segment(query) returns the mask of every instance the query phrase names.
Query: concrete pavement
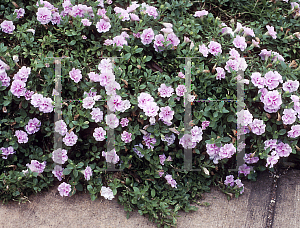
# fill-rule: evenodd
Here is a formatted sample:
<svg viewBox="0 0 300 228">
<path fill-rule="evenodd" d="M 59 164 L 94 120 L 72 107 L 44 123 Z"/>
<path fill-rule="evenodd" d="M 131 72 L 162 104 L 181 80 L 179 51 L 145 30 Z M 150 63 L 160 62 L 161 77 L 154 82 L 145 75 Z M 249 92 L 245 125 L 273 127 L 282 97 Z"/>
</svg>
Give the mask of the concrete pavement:
<svg viewBox="0 0 300 228">
<path fill-rule="evenodd" d="M 112 228 L 130 228 L 134 227 L 149 228 L 157 227 L 146 218 L 140 215 L 136 211 L 131 213 L 130 219 L 126 220 L 126 213 L 123 209 L 123 206 L 118 204 L 116 199 L 109 201 L 102 198 L 91 201 L 89 194 L 77 193 L 69 198 L 62 198 L 57 191 L 57 186 L 53 186 L 48 192 L 29 197 L 31 203 L 19 204 L 16 202 L 12 202 L 7 205 L 1 205 L 0 210 L 0 227 L 7 228 L 13 227 L 47 228 L 83 227 Z M 200 206 L 192 204 L 200 208 L 195 212 L 179 212 L 178 224 L 177 228 L 239 228 L 243 227 L 250 228 L 266 228 L 269 207 L 272 197 L 272 187 L 273 179 L 268 172 L 260 173 L 256 182 L 244 181 L 245 190 L 242 196 L 228 201 L 227 196 L 216 188 L 212 188 L 210 193 L 205 193 L 203 198 L 198 203 L 208 202 L 211 206 Z M 279 176 L 274 211 L 274 218 L 271 218 L 272 228 L 279 228 L 300 227 L 300 170 L 289 170 L 287 174 Z"/>
</svg>

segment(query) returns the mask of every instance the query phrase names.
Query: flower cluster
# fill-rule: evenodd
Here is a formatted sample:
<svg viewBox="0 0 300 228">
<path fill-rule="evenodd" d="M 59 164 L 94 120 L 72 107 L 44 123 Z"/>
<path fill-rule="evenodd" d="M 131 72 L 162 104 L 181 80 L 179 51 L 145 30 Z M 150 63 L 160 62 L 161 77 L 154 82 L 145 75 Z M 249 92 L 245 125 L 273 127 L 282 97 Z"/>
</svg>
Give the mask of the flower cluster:
<svg viewBox="0 0 300 228">
<path fill-rule="evenodd" d="M 153 117 L 153 118 L 158 114 L 159 108 L 156 102 L 154 102 L 154 99 L 150 94 L 143 92 L 138 96 L 138 107 L 142 109 L 145 112 L 146 116 Z"/>
<path fill-rule="evenodd" d="M 222 47 L 220 43 L 214 41 L 210 41 L 209 45 L 206 48 L 205 44 L 199 45 L 199 52 L 205 57 L 209 56 L 208 55 L 208 53 L 210 53 L 215 56 L 219 54 L 220 53 L 222 53 Z"/>
<path fill-rule="evenodd" d="M 53 25 L 58 24 L 59 26 L 61 19 L 61 17 L 59 13 L 57 8 L 56 8 L 50 3 L 46 1 L 41 0 L 36 3 L 38 7 L 39 6 L 38 10 L 36 14 L 37 18 L 37 19 L 40 23 L 44 25 L 49 23 L 51 20 L 51 22 Z M 41 5 L 39 5 L 39 3 L 40 1 Z M 39 7 L 42 6 L 44 7 Z"/>
<path fill-rule="evenodd" d="M 45 97 L 41 94 L 36 93 L 31 96 L 31 103 L 34 107 L 39 108 L 40 111 L 44 113 L 51 113 L 53 110 L 54 106 L 52 105 L 52 101 L 53 102 L 51 98 L 49 98 Z M 22 82 L 22 83 L 24 82 L 20 81 L 17 83 Z M 12 86 L 13 88 L 13 85 Z"/>
<path fill-rule="evenodd" d="M 168 158 L 164 155 L 166 154 L 161 154 L 163 155 L 159 155 L 160 163 L 162 165 L 164 165 L 164 162 L 167 161 L 172 161 L 172 160 L 171 156 L 168 156 Z"/>
<path fill-rule="evenodd" d="M 266 126 L 263 121 L 263 120 L 253 119 L 253 117 L 251 113 L 247 110 L 242 110 L 237 113 L 238 120 L 237 118 L 237 123 L 242 126 L 249 126 L 249 127 L 254 134 L 258 135 L 262 135 L 265 131 Z"/>
<path fill-rule="evenodd" d="M 153 46 L 157 52 L 158 52 L 162 51 L 171 44 L 173 48 L 179 45 L 180 41 L 179 39 L 173 31 L 172 27 L 173 25 L 169 23 L 163 23 L 163 24 L 166 28 L 161 29 L 162 32 L 164 32 L 164 35 L 160 34 L 155 35 L 153 30 L 150 28 L 143 30 L 143 31 L 140 37 L 141 39 L 141 41 L 144 45 L 151 44 L 154 38 L 154 42 Z M 165 42 L 168 42 L 166 45 Z"/>
<path fill-rule="evenodd" d="M 175 140 L 175 138 L 176 138 L 174 134 L 173 134 L 169 136 L 167 135 L 165 136 L 161 135 L 161 140 L 167 142 L 168 147 L 169 146 L 173 144 Z"/>
<path fill-rule="evenodd" d="M 240 192 L 241 195 L 244 191 L 244 183 L 243 185 L 240 179 L 238 179 L 234 180 L 234 176 L 232 175 L 228 175 L 230 176 L 226 176 L 226 181 L 225 179 L 224 183 L 227 187 L 228 185 L 232 187 L 233 187 L 235 183 L 236 185 L 236 187 L 239 188 L 243 187 L 243 188 Z"/>
<path fill-rule="evenodd" d="M 231 49 L 229 53 L 230 55 L 228 62 L 227 60 L 225 68 L 228 72 L 232 73 L 232 69 L 234 71 L 236 71 L 240 70 L 245 71 L 248 65 L 247 64 L 244 58 L 241 58 L 239 53 L 236 49 L 232 48 Z"/>
<path fill-rule="evenodd" d="M 179 144 L 180 144 L 186 149 L 191 149 L 196 147 L 197 143 L 199 143 L 202 139 L 202 137 L 203 133 L 202 128 L 198 127 L 199 126 L 194 126 L 191 130 L 191 134 L 184 134 L 182 138 L 179 140 Z"/>
<path fill-rule="evenodd" d="M 122 32 L 120 35 L 116 36 L 111 40 L 112 39 L 106 39 L 104 43 L 104 45 L 109 46 L 107 45 L 112 45 L 114 46 L 123 48 L 124 45 L 128 46 L 128 43 L 126 39 L 127 38 L 129 38 L 129 34 L 128 36 L 127 32 Z"/>
<path fill-rule="evenodd" d="M 272 61 L 274 62 L 279 61 L 283 61 L 284 63 L 285 59 L 284 60 L 283 56 L 276 52 L 271 50 L 269 51 L 266 49 L 262 49 L 260 54 L 258 55 L 262 58 L 260 59 L 267 61 L 269 57 L 273 56 L 272 57 Z"/>
<path fill-rule="evenodd" d="M 207 151 L 206 151 L 209 156 L 212 161 L 213 159 L 214 164 L 218 164 L 219 160 L 225 159 L 226 158 L 230 158 L 236 153 L 236 149 L 232 143 L 228 144 L 224 144 L 226 145 L 219 147 L 215 144 L 206 144 L 206 147 Z"/>
<path fill-rule="evenodd" d="M 148 149 L 153 149 L 155 144 L 156 144 L 156 140 L 155 137 L 152 136 L 151 133 L 149 133 L 145 135 L 144 134 L 143 139 L 144 141 L 146 146 L 147 146 Z"/>
<path fill-rule="evenodd" d="M 174 91 L 174 88 L 173 90 L 172 86 L 167 87 L 165 84 L 161 84 L 159 88 L 158 87 L 159 96 L 164 98 L 167 97 L 171 97 L 173 95 Z"/>
<path fill-rule="evenodd" d="M 236 35 L 234 34 L 242 33 L 243 35 L 243 37 L 252 36 L 250 37 L 255 37 L 255 34 L 252 28 L 247 27 L 242 25 L 241 23 L 237 22 L 237 24 L 234 32 L 232 28 L 227 26 L 225 23 L 221 23 L 222 30 L 222 34 L 229 34 L 234 37 Z"/>
<path fill-rule="evenodd" d="M 244 158 L 244 161 L 248 164 L 253 164 L 258 162 L 259 161 L 259 157 L 254 157 L 254 155 L 249 153 L 250 154 L 245 154 L 243 160 Z"/>
<path fill-rule="evenodd" d="M 292 151 L 292 149 L 288 144 L 281 142 L 277 143 L 279 142 L 275 139 L 269 139 L 264 142 L 265 146 L 264 149 L 270 148 L 271 155 L 268 155 L 266 167 L 268 167 L 268 165 L 271 169 L 273 166 L 273 165 L 277 163 L 280 157 L 288 157 Z"/>
<path fill-rule="evenodd" d="M 29 75 L 31 71 L 32 70 L 28 67 L 23 66 L 14 76 L 13 78 L 14 80 L 12 83 L 10 90 L 13 95 L 18 97 L 19 99 L 20 97 L 21 96 L 25 96 L 26 92 L 26 83 Z"/>
</svg>

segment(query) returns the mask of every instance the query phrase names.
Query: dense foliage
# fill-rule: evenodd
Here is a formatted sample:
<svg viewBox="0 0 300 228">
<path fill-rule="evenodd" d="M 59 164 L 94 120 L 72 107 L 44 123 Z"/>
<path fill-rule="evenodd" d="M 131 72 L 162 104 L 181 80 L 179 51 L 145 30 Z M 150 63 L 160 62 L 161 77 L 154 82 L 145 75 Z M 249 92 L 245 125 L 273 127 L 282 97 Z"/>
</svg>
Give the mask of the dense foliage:
<svg viewBox="0 0 300 228">
<path fill-rule="evenodd" d="M 19 1 L 0 0 L 0 109 L 0 146 L 2 153 L 0 164 L 0 198 L 5 202 L 13 199 L 23 201 L 33 192 L 39 192 L 60 181 L 58 190 L 62 196 L 71 196 L 78 191 L 89 191 L 92 200 L 103 196 L 108 199 L 117 198 L 127 212 L 137 208 L 141 215 L 148 214 L 151 220 L 166 227 L 175 226 L 177 212 L 181 209 L 185 211 L 198 210 L 189 203 L 210 190 L 210 186 L 215 185 L 228 194 L 238 196 L 243 193 L 242 179 L 256 180 L 257 172 L 267 169 L 271 171 L 280 164 L 296 166 L 300 157 L 299 140 L 300 130 L 299 73 L 300 39 L 299 2 L 277 1 L 213 0 L 191 1 L 110 1 Z M 237 113 L 237 81 L 244 83 L 245 110 Z M 185 170 L 185 154 L 186 150 L 192 150 L 192 168 L 198 171 Z M 187 129 L 185 109 L 187 105 L 185 101 L 192 102 L 192 121 Z M 238 172 L 229 171 L 237 167 L 237 152 L 246 152 L 243 165 L 238 168 Z M 55 123 L 55 115 L 61 98 L 62 121 Z M 57 68 L 61 61 L 61 90 L 57 85 Z M 245 136 L 245 144 L 236 144 L 241 133 Z M 107 164 L 114 164 L 116 171 L 106 171 Z M 108 144 L 109 138 L 114 138 L 113 151 Z M 186 86 L 191 76 L 191 89 Z"/>
</svg>

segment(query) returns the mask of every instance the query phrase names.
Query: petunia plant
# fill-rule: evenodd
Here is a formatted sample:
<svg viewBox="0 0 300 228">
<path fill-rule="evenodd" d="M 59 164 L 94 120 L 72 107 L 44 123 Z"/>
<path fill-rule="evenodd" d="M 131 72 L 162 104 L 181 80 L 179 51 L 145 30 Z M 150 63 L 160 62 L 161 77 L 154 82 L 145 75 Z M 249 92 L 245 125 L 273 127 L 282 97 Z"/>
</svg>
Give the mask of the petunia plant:
<svg viewBox="0 0 300 228">
<path fill-rule="evenodd" d="M 148 214 L 151 221 L 166 227 L 175 226 L 178 211 L 198 210 L 191 202 L 215 185 L 230 196 L 244 194 L 243 179 L 255 180 L 258 172 L 268 169 L 272 171 L 289 161 L 295 163 L 299 157 L 300 116 L 299 83 L 299 15 L 297 2 L 276 1 L 271 2 L 263 1 L 256 2 L 212 0 L 196 2 L 184 0 L 167 2 L 105 0 L 17 1 L 2 0 L 0 4 L 0 107 L 2 111 L 0 121 L 0 198 L 5 202 L 13 199 L 24 200 L 33 192 L 37 193 L 57 183 L 59 194 L 63 197 L 70 197 L 78 191 L 89 192 L 92 200 L 102 197 L 109 200 L 117 199 L 127 212 L 137 209 L 141 215 Z M 238 8 L 242 4 L 249 9 L 250 18 Z M 244 96 L 242 102 L 236 86 L 242 85 Z M 188 160 L 191 170 L 185 169 Z M 241 156 L 243 163 L 238 163 Z M 244 108 L 237 112 L 239 106 Z"/>
</svg>

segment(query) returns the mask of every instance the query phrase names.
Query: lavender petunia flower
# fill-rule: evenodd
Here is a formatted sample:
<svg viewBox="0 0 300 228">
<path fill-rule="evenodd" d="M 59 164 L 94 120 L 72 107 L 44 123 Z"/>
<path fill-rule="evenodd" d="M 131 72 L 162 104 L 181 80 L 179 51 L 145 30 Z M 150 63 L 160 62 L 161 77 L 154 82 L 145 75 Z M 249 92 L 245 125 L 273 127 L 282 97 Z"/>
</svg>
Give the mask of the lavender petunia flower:
<svg viewBox="0 0 300 228">
<path fill-rule="evenodd" d="M 126 118 L 122 118 L 120 122 L 120 123 L 122 126 L 123 127 L 128 126 L 129 120 Z"/>
<path fill-rule="evenodd" d="M 216 56 L 217 54 L 222 53 L 222 49 L 221 44 L 218 44 L 220 43 L 214 41 L 210 41 L 209 46 L 208 44 L 209 51 L 212 55 Z"/>
<path fill-rule="evenodd" d="M 64 169 L 63 169 L 61 165 L 56 165 L 52 171 L 53 175 L 60 181 L 62 180 L 63 172 Z"/>
<path fill-rule="evenodd" d="M 289 80 L 283 84 L 283 89 L 284 91 L 288 91 L 290 93 L 297 91 L 299 87 L 299 81 L 295 80 L 296 81 Z"/>
<path fill-rule="evenodd" d="M 87 166 L 84 171 L 84 178 L 88 181 L 89 181 L 91 176 L 92 176 L 93 171 L 92 171 L 91 167 Z"/>
<path fill-rule="evenodd" d="M 25 96 L 26 90 L 25 86 L 27 85 L 22 81 L 20 80 L 14 80 L 12 83 L 11 88 L 10 90 L 13 95 L 18 97 L 19 99 L 20 97 L 21 96 Z"/>
<path fill-rule="evenodd" d="M 60 194 L 62 197 L 65 196 L 69 196 L 69 194 L 71 191 L 71 185 L 64 182 L 62 183 L 58 186 L 58 190 Z"/>
<path fill-rule="evenodd" d="M 240 37 L 242 36 L 237 35 L 235 39 L 234 38 L 233 43 L 236 48 L 240 48 L 242 52 L 243 51 L 244 51 L 247 46 L 247 44 L 245 40 L 245 37 Z"/>
<path fill-rule="evenodd" d="M 4 20 L 0 25 L 1 26 L 1 30 L 5 33 L 11 34 L 15 30 L 15 26 L 14 26 L 12 21 L 10 21 Z"/>
<path fill-rule="evenodd" d="M 98 32 L 100 33 L 104 33 L 108 31 L 110 31 L 108 30 L 112 27 L 111 26 L 110 22 L 107 21 L 103 19 L 99 19 L 101 20 L 98 22 L 97 21 L 96 27 Z"/>
<path fill-rule="evenodd" d="M 82 75 L 80 70 L 78 69 L 73 68 L 69 73 L 71 79 L 76 83 L 77 83 L 82 79 Z"/>
<path fill-rule="evenodd" d="M 119 124 L 119 120 L 115 114 L 108 114 L 110 115 L 106 115 L 105 118 L 106 123 L 109 127 L 110 128 L 112 129 L 117 128 Z"/>
<path fill-rule="evenodd" d="M 126 132 L 128 131 L 123 131 L 123 133 L 121 135 L 121 140 L 126 143 L 130 143 L 132 140 L 131 135 L 132 137 L 132 133 Z"/>
<path fill-rule="evenodd" d="M 47 24 L 51 21 L 52 17 L 51 11 L 47 8 L 45 7 L 41 7 L 43 8 L 38 8 L 38 10 L 36 14 L 37 16 L 37 20 L 42 24 Z"/>
<path fill-rule="evenodd" d="M 93 135 L 93 137 L 94 137 L 96 141 L 101 141 L 105 140 L 106 131 L 101 127 L 97 127 L 99 128 L 95 128 Z"/>
<path fill-rule="evenodd" d="M 141 35 L 141 42 L 145 45 L 150 44 L 154 38 L 154 33 L 152 29 L 150 28 L 143 30 L 143 33 Z"/>
<path fill-rule="evenodd" d="M 21 130 L 16 130 L 15 133 L 15 135 L 18 139 L 18 143 L 27 143 L 28 141 L 28 136 L 26 132 Z"/>
<path fill-rule="evenodd" d="M 41 122 L 36 118 L 31 119 L 29 120 L 27 125 L 25 126 L 25 130 L 26 130 L 28 134 L 33 134 L 37 132 L 38 131 L 39 131 L 41 124 Z"/>
<path fill-rule="evenodd" d="M 68 159 L 67 152 L 67 150 L 59 148 L 55 150 L 52 153 L 52 160 L 56 163 L 61 165 L 65 163 Z"/>
<path fill-rule="evenodd" d="M 252 123 L 249 124 L 250 127 L 253 133 L 257 135 L 262 135 L 265 131 L 266 126 L 263 121 L 263 120 L 254 119 Z"/>
<path fill-rule="evenodd" d="M 71 146 L 75 145 L 78 139 L 78 137 L 73 131 L 70 133 L 67 132 L 64 138 L 63 137 L 63 142 L 64 142 L 66 146 Z"/>
</svg>

